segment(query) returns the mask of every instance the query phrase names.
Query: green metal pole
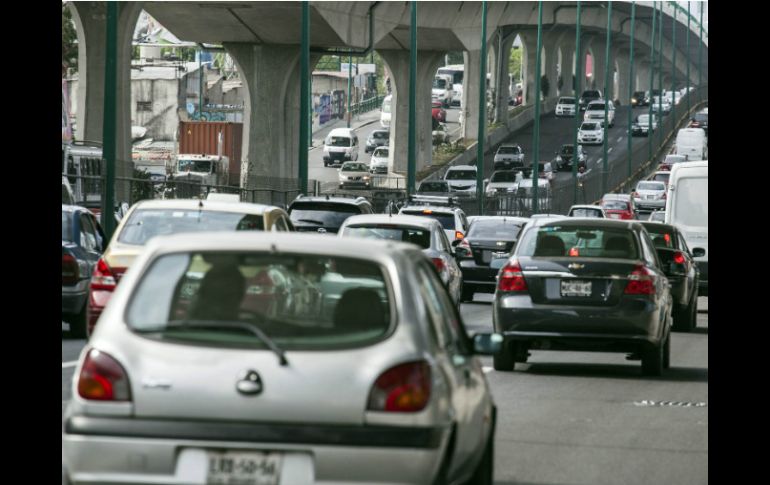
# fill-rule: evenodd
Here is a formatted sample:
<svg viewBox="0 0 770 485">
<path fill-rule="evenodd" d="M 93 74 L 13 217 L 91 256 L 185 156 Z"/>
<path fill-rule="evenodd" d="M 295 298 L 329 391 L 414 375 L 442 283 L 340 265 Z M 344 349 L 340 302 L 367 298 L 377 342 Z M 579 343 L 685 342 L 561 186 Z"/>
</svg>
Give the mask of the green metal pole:
<svg viewBox="0 0 770 485">
<path fill-rule="evenodd" d="M 541 102 L 540 98 L 541 94 L 541 76 L 542 29 L 543 1 L 538 2 L 538 25 L 536 58 L 535 79 L 535 94 L 534 99 L 535 107 L 534 122 L 532 170 L 533 192 L 532 215 L 538 212 L 539 159 L 540 106 Z M 573 157 L 576 157 L 576 151 Z"/>
<path fill-rule="evenodd" d="M 650 98 L 648 106 L 648 160 L 652 159 L 652 139 L 653 135 L 652 124 L 653 93 L 654 84 L 655 58 L 655 38 L 657 1 L 653 3 L 652 28 L 650 46 L 650 78 L 649 82 Z M 660 118 L 660 114 L 658 114 L 656 118 Z"/>
<path fill-rule="evenodd" d="M 658 114 L 660 119 L 659 128 L 662 128 L 663 123 L 662 100 L 663 83 L 662 82 L 662 52 L 663 48 L 662 44 L 663 38 L 662 34 L 663 30 L 663 4 L 661 0 L 660 9 L 658 12 L 659 22 L 658 53 L 658 72 L 659 104 Z M 659 129 L 659 135 L 660 143 L 662 146 L 663 136 L 663 129 Z"/>
<path fill-rule="evenodd" d="M 575 89 L 574 93 L 575 99 L 575 111 L 573 157 L 572 167 L 573 185 L 573 205 L 578 203 L 578 193 L 577 174 L 579 158 L 578 157 L 578 146 L 577 137 L 580 124 L 580 111 L 578 101 L 578 97 L 581 92 L 582 67 L 585 61 L 582 57 L 581 52 L 581 1 L 577 0 L 576 32 L 575 67 Z"/>
<path fill-rule="evenodd" d="M 703 35 L 703 4 L 700 5 L 699 38 L 699 80 L 698 84 L 699 88 L 702 88 L 702 49 L 703 43 L 702 39 Z M 703 90 L 699 89 L 700 93 L 700 99 L 702 99 L 703 95 L 702 91 Z"/>
<path fill-rule="evenodd" d="M 676 29 L 678 8 L 674 8 L 674 16 L 672 20 L 672 49 L 673 53 L 672 58 L 672 77 L 671 81 L 672 101 L 672 113 L 673 123 L 672 128 L 675 128 L 677 120 L 676 115 L 676 101 L 677 97 L 676 84 L 676 54 L 677 50 L 676 41 Z"/>
<path fill-rule="evenodd" d="M 117 78 L 117 32 L 118 2 L 107 2 L 106 37 L 106 52 L 104 90 L 103 150 L 103 156 L 106 167 L 106 178 L 104 198 L 102 202 L 101 220 L 106 239 L 110 240 L 115 229 L 114 206 L 116 155 L 116 100 Z"/>
<path fill-rule="evenodd" d="M 477 174 L 477 179 L 476 192 L 478 204 L 478 214 L 484 215 L 484 189 L 483 185 L 484 171 L 484 137 L 486 122 L 486 57 L 487 59 L 486 38 L 487 2 L 483 0 L 482 5 L 481 34 L 480 66 L 479 71 L 479 86 L 477 152 L 476 162 Z"/>
<path fill-rule="evenodd" d="M 632 2 L 631 17 L 630 42 L 630 47 L 629 62 L 630 66 L 629 79 L 629 108 L 627 121 L 628 121 L 627 147 L 628 159 L 628 178 L 630 179 L 632 172 L 632 117 L 633 107 L 630 102 L 633 95 L 634 87 L 634 48 L 635 26 L 635 2 Z"/>
<path fill-rule="evenodd" d="M 350 98 L 351 94 L 351 87 L 352 65 L 352 54 L 350 54 L 349 57 L 348 83 L 347 86 L 347 128 L 350 128 L 351 120 L 350 106 L 351 104 Z"/>
<path fill-rule="evenodd" d="M 302 16 L 301 49 L 300 82 L 301 86 L 300 101 L 300 111 L 299 160 L 298 166 L 299 178 L 299 192 L 307 195 L 308 175 L 308 149 L 310 133 L 310 122 L 312 122 L 309 116 L 310 109 L 310 84 L 309 80 L 311 76 L 309 72 L 309 27 L 310 23 L 309 6 L 309 2 L 306 0 L 302 2 Z"/>
<path fill-rule="evenodd" d="M 409 92 L 409 113 L 408 150 L 407 183 L 407 193 L 412 195 L 415 191 L 416 165 L 416 138 L 415 134 L 417 129 L 416 122 L 416 80 L 417 58 L 417 1 L 411 0 L 410 46 Z"/>
<path fill-rule="evenodd" d="M 687 111 L 689 115 L 691 107 L 690 98 L 689 94 L 690 94 L 689 86 L 690 88 L 690 23 L 690 1 L 688 1 L 687 4 L 688 21 L 687 30 L 686 48 L 687 54 L 686 85 L 687 91 Z"/>
<path fill-rule="evenodd" d="M 202 64 L 202 56 L 203 50 L 199 49 L 198 53 L 199 61 L 199 121 L 203 120 L 203 93 L 204 79 Z"/>
<path fill-rule="evenodd" d="M 605 59 L 604 90 L 605 100 L 603 134 L 603 153 L 602 176 L 602 194 L 607 193 L 608 165 L 608 139 L 609 135 L 608 116 L 608 103 L 609 101 L 608 90 L 610 59 L 611 26 L 612 6 L 612 1 L 609 1 L 607 11 L 607 23 L 606 40 Z"/>
</svg>

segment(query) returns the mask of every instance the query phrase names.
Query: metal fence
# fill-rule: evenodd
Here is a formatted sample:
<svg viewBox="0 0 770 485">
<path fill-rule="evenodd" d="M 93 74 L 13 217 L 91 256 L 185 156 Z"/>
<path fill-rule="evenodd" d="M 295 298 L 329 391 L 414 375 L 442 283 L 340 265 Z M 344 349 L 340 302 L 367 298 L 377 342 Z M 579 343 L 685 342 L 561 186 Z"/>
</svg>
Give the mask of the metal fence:
<svg viewBox="0 0 770 485">
<path fill-rule="evenodd" d="M 352 115 L 360 114 L 377 109 L 381 106 L 385 96 L 375 96 L 354 104 L 351 104 L 350 109 Z"/>
</svg>

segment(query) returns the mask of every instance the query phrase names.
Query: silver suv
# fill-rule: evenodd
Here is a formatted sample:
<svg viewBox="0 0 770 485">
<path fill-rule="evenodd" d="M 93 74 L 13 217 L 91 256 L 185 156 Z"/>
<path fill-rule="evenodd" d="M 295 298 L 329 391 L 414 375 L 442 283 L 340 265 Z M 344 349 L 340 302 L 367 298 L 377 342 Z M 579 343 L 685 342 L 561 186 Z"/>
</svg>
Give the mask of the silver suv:
<svg viewBox="0 0 770 485">
<path fill-rule="evenodd" d="M 121 283 L 78 362 L 62 441 L 64 465 L 71 483 L 269 483 L 273 484 L 344 483 L 492 483 L 496 409 L 480 362 L 475 355 L 499 352 L 502 334 L 467 335 L 461 318 L 430 262 L 416 246 L 399 243 L 309 235 L 200 233 L 155 238 Z"/>
<path fill-rule="evenodd" d="M 469 224 L 464 211 L 460 208 L 458 200 L 453 197 L 429 196 L 411 196 L 400 210 L 398 214 L 428 217 L 439 221 L 442 225 L 448 240 L 451 242 L 457 239 L 462 239 L 466 235 Z"/>
</svg>

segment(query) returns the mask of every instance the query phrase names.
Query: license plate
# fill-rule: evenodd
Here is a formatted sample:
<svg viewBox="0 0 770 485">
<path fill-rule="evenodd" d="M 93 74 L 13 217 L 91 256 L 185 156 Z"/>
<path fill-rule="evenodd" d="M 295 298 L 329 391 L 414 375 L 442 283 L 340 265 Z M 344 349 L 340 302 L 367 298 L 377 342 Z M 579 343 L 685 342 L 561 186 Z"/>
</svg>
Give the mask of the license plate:
<svg viewBox="0 0 770 485">
<path fill-rule="evenodd" d="M 490 262 L 491 260 L 491 256 L 492 252 L 488 250 L 483 250 L 482 253 L 482 260 L 485 264 Z"/>
<path fill-rule="evenodd" d="M 504 252 L 492 252 L 492 258 L 497 259 L 499 259 L 508 258 L 509 254 L 510 253 Z"/>
<path fill-rule="evenodd" d="M 587 297 L 591 295 L 592 289 L 592 284 L 590 281 L 572 280 L 561 280 L 561 295 L 567 297 L 577 296 L 578 297 Z"/>
<path fill-rule="evenodd" d="M 653 195 L 647 195 L 646 198 L 648 200 L 654 200 L 655 198 L 655 196 Z"/>
<path fill-rule="evenodd" d="M 281 453 L 263 453 L 255 452 L 241 453 L 208 451 L 207 455 L 208 463 L 206 485 L 278 485 L 280 476 Z"/>
<path fill-rule="evenodd" d="M 608 214 L 608 218 L 616 219 L 620 219 L 621 218 L 619 214 Z"/>
</svg>

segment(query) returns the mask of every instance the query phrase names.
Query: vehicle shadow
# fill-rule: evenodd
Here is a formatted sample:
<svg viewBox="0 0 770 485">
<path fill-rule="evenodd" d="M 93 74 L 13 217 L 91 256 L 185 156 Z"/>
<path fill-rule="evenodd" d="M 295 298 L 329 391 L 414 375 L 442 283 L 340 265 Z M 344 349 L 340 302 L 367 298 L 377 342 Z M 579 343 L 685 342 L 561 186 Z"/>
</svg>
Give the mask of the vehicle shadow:
<svg viewBox="0 0 770 485">
<path fill-rule="evenodd" d="M 529 374 L 547 376 L 601 378 L 610 378 L 656 380 L 676 382 L 708 382 L 708 368 L 678 367 L 674 365 L 664 371 L 662 377 L 642 376 L 640 366 L 608 364 L 560 363 L 530 363 L 527 369 L 520 371 Z"/>
<path fill-rule="evenodd" d="M 690 332 L 690 333 L 697 334 L 703 334 L 708 335 L 708 327 L 697 327 Z"/>
</svg>

